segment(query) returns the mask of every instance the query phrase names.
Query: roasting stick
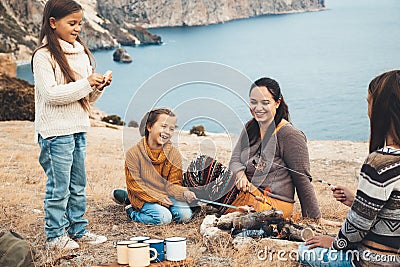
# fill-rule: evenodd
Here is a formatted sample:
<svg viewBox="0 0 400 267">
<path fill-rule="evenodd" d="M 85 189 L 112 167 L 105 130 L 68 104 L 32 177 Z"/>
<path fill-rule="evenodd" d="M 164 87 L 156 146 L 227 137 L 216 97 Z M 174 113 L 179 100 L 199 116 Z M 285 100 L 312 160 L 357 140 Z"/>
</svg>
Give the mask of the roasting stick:
<svg viewBox="0 0 400 267">
<path fill-rule="evenodd" d="M 322 179 L 314 179 L 310 176 L 305 174 L 289 168 L 285 166 L 283 166 L 279 164 L 275 163 L 271 161 L 268 161 L 271 163 L 275 165 L 286 169 L 290 171 L 307 177 L 312 181 L 320 182 L 320 183 L 328 185 L 330 188 L 334 188 L 336 187 L 332 184 Z"/>
<path fill-rule="evenodd" d="M 324 180 L 318 179 L 316 181 L 321 183 L 324 184 L 328 185 L 329 187 L 333 189 L 334 187 L 335 189 L 335 185 L 332 184 Z"/>
<path fill-rule="evenodd" d="M 209 200 L 204 199 L 196 198 L 196 200 L 204 203 L 216 205 L 229 208 L 238 210 L 241 211 L 250 212 L 253 210 L 240 206 L 240 207 L 227 204 L 225 204 Z"/>
</svg>

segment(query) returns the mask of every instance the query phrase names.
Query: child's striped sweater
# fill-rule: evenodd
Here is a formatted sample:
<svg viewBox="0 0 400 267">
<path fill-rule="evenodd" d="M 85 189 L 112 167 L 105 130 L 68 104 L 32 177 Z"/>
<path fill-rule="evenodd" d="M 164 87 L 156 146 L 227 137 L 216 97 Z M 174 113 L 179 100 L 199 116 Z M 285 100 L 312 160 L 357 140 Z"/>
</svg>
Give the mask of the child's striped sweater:
<svg viewBox="0 0 400 267">
<path fill-rule="evenodd" d="M 353 256 L 353 263 L 357 266 L 362 266 L 374 262 L 380 266 L 400 266 L 400 256 L 399 252 L 400 246 L 400 150 L 386 147 L 370 154 L 363 165 L 360 174 L 358 188 L 355 199 L 344 223 L 340 231 L 333 244 L 333 247 L 338 250 L 347 249 L 358 249 L 359 261 Z"/>
</svg>

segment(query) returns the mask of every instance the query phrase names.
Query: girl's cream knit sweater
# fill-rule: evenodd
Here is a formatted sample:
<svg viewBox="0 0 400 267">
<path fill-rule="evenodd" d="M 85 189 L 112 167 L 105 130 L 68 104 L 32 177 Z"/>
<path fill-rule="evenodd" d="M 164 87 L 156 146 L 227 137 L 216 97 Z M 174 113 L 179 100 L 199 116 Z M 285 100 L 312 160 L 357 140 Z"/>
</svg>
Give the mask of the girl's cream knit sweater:
<svg viewBox="0 0 400 267">
<path fill-rule="evenodd" d="M 35 89 L 35 142 L 37 142 L 39 133 L 44 138 L 55 136 L 59 136 L 88 131 L 90 124 L 88 113 L 80 105 L 79 100 L 85 97 L 89 96 L 89 102 L 93 102 L 99 98 L 102 92 L 93 87 L 91 87 L 87 78 L 93 71 L 88 56 L 84 51 L 84 47 L 79 43 L 75 41 L 73 45 L 60 39 L 59 41 L 71 68 L 75 72 L 76 78 L 76 82 L 65 83 L 65 79 L 58 64 L 46 47 L 39 49 L 35 54 L 33 58 L 33 66 Z"/>
</svg>

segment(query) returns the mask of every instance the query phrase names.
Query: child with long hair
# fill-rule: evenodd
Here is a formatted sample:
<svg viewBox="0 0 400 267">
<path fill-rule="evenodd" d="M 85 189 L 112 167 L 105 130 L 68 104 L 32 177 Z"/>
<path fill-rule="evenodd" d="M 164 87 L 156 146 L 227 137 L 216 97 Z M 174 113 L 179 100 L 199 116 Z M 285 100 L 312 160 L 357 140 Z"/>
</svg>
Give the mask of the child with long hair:
<svg viewBox="0 0 400 267">
<path fill-rule="evenodd" d="M 96 244 L 105 242 L 107 238 L 89 232 L 86 228 L 88 221 L 83 218 L 86 208 L 86 173 L 84 164 L 86 153 L 86 133 L 90 128 L 89 113 L 90 105 L 100 97 L 103 89 L 111 83 L 112 77 L 111 73 L 106 77 L 101 74 L 93 73 L 94 58 L 88 49 L 79 37 L 83 16 L 82 7 L 76 2 L 72 0 L 49 0 L 45 5 L 39 40 L 42 44 L 34 51 L 31 62 L 35 87 L 35 142 L 39 142 L 41 151 L 39 157 L 39 161 L 47 176 L 46 189 L 44 201 L 46 245 L 50 248 L 77 249 L 80 245 L 74 240 Z"/>
<path fill-rule="evenodd" d="M 173 145 L 170 140 L 172 137 L 176 127 L 176 116 L 172 111 L 166 108 L 156 108 L 145 114 L 140 125 L 140 132 L 143 138 L 126 153 L 125 170 L 127 188 L 130 204 L 125 207 L 127 216 L 134 221 L 146 224 L 151 224 L 158 225 L 170 223 L 172 220 L 178 222 L 188 222 L 193 215 L 188 203 L 196 199 L 196 195 L 185 187 L 182 187 L 182 158 L 180 152 Z"/>
<path fill-rule="evenodd" d="M 316 236 L 307 240 L 299 249 L 299 257 L 302 264 L 312 266 L 400 266 L 400 128 L 400 70 L 394 70 L 379 75 L 370 82 L 367 99 L 368 103 L 368 114 L 370 121 L 369 154 L 361 169 L 357 191 L 355 196 L 346 186 L 337 186 L 332 189 L 335 199 L 344 204 L 351 207 L 346 219 L 336 237 L 326 236 Z"/>
</svg>

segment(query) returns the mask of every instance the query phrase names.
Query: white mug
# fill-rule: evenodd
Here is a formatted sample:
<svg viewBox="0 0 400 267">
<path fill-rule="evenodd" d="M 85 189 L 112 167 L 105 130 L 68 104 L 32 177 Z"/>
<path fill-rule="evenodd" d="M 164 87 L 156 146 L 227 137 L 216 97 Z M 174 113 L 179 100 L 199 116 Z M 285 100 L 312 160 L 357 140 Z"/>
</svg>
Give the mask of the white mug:
<svg viewBox="0 0 400 267">
<path fill-rule="evenodd" d="M 137 241 L 119 241 L 116 243 L 117 249 L 117 260 L 118 264 L 127 264 L 129 263 L 128 258 L 128 245 L 131 244 L 137 243 Z"/>
<path fill-rule="evenodd" d="M 149 266 L 151 261 L 156 259 L 158 255 L 156 249 L 152 248 L 149 247 L 149 244 L 141 243 L 134 243 L 136 244 L 132 244 L 128 245 L 128 256 L 129 266 L 132 267 L 142 267 Z M 154 254 L 153 257 L 150 257 L 150 251 L 153 251 Z"/>
<path fill-rule="evenodd" d="M 171 237 L 165 239 L 166 247 L 166 259 L 169 261 L 181 261 L 186 259 L 186 238 L 182 237 Z"/>
</svg>

